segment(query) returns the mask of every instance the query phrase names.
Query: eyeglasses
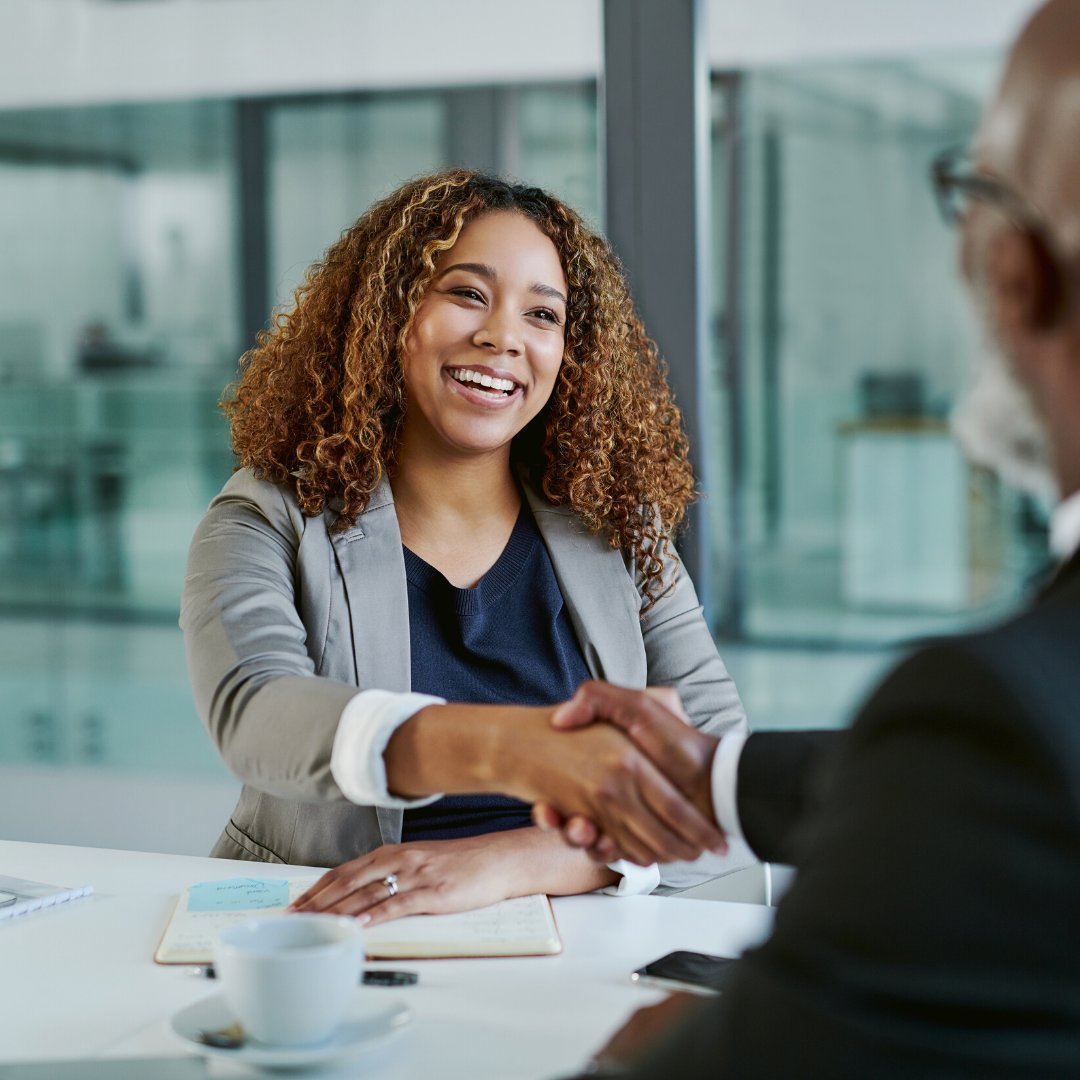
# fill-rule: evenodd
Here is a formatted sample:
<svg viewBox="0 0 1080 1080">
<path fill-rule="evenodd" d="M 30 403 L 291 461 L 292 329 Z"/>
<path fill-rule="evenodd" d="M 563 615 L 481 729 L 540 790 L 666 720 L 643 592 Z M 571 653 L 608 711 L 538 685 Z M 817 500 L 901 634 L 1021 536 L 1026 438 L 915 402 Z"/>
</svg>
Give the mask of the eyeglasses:
<svg viewBox="0 0 1080 1080">
<path fill-rule="evenodd" d="M 965 147 L 954 147 L 938 155 L 932 163 L 931 176 L 938 208 L 947 224 L 955 225 L 967 215 L 974 200 L 986 202 L 997 207 L 1019 226 L 1042 231 L 1044 221 L 1038 210 L 1001 181 L 980 172 L 972 162 Z"/>
</svg>

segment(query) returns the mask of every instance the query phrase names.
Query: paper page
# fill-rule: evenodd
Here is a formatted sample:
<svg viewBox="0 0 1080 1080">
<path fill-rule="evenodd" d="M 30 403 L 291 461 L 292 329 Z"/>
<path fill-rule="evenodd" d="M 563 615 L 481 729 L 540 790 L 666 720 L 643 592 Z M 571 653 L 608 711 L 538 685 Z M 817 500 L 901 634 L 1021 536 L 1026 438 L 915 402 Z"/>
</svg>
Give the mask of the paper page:
<svg viewBox="0 0 1080 1080">
<path fill-rule="evenodd" d="M 423 958 L 427 957 L 545 955 L 561 952 L 561 945 L 547 896 L 532 895 L 505 900 L 485 908 L 455 914 L 409 916 L 367 929 L 365 947 L 369 958 Z"/>
<path fill-rule="evenodd" d="M 366 951 L 371 958 L 412 958 L 464 956 L 544 955 L 560 952 L 561 945 L 547 896 L 538 895 L 512 899 L 475 911 L 445 915 L 411 916 L 365 930 Z M 238 878 L 196 884 L 183 891 L 153 959 L 162 964 L 212 964 L 215 940 L 223 928 L 251 918 L 280 915 L 285 905 L 301 895 L 318 878 L 308 877 L 293 879 Z"/>
</svg>

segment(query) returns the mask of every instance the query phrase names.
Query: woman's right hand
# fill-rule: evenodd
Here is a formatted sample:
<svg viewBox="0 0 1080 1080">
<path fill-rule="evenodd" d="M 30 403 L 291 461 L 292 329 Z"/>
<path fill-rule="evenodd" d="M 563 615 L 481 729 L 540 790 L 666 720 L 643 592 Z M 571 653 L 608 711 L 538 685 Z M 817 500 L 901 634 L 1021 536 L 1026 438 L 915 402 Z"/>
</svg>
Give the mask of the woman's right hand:
<svg viewBox="0 0 1080 1080">
<path fill-rule="evenodd" d="M 574 697 L 553 710 L 552 725 L 559 730 L 570 731 L 598 723 L 613 725 L 625 733 L 669 781 L 712 822 L 715 818 L 712 796 L 712 761 L 720 740 L 694 728 L 686 715 L 676 691 L 665 686 L 634 690 L 599 681 L 590 681 L 581 686 Z M 601 822 L 579 815 L 564 815 L 548 801 L 539 801 L 533 807 L 533 822 L 545 830 L 559 830 L 570 846 L 585 849 L 595 861 L 609 863 L 622 856 L 616 840 L 605 833 Z"/>
<path fill-rule="evenodd" d="M 515 790 L 507 792 L 525 800 L 552 806 L 564 819 L 584 817 L 608 840 L 605 850 L 611 858 L 623 858 L 639 864 L 695 859 L 705 851 L 726 852 L 728 843 L 714 821 L 667 777 L 627 734 L 611 723 L 595 723 L 562 732 L 551 729 L 552 716 L 567 705 L 529 711 L 534 714 L 505 735 L 508 742 L 504 750 L 513 761 L 512 774 L 519 778 Z M 655 701 L 642 693 L 642 706 Z M 626 708 L 634 707 L 624 695 L 621 700 Z"/>
<path fill-rule="evenodd" d="M 670 780 L 632 739 L 614 723 L 592 723 L 574 730 L 558 731 L 551 722 L 558 711 L 570 705 L 540 707 L 451 704 L 426 706 L 399 727 L 391 738 L 383 755 L 390 790 L 400 797 L 418 797 L 436 793 L 495 792 L 554 807 L 564 818 L 589 819 L 605 837 L 612 856 L 644 865 L 697 858 L 705 851 L 726 852 L 726 841 L 714 821 Z M 654 701 L 644 691 L 627 693 L 640 695 L 642 704 Z"/>
</svg>

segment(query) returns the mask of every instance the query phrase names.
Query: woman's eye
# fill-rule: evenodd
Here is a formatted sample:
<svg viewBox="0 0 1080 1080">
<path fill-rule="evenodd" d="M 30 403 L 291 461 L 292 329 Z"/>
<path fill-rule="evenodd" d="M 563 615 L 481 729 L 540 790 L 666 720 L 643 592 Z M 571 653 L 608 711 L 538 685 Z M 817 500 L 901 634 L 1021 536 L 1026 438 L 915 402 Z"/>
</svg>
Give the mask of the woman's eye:
<svg viewBox="0 0 1080 1080">
<path fill-rule="evenodd" d="M 560 321 L 558 315 L 552 309 L 544 308 L 532 310 L 531 314 L 535 317 L 558 325 Z"/>
<path fill-rule="evenodd" d="M 484 297 L 477 290 L 470 287 L 456 287 L 450 290 L 453 295 L 476 301 L 483 302 Z"/>
</svg>

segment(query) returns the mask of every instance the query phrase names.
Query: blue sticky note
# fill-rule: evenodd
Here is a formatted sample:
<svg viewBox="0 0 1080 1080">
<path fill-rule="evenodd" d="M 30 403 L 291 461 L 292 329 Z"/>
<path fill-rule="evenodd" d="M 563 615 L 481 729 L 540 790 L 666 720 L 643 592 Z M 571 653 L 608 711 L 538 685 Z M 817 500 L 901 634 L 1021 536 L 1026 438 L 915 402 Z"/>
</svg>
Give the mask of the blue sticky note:
<svg viewBox="0 0 1080 1080">
<path fill-rule="evenodd" d="M 212 912 L 282 908 L 288 904 L 288 880 L 247 878 L 237 878 L 200 883 L 190 887 L 187 908 L 188 912 Z"/>
</svg>

